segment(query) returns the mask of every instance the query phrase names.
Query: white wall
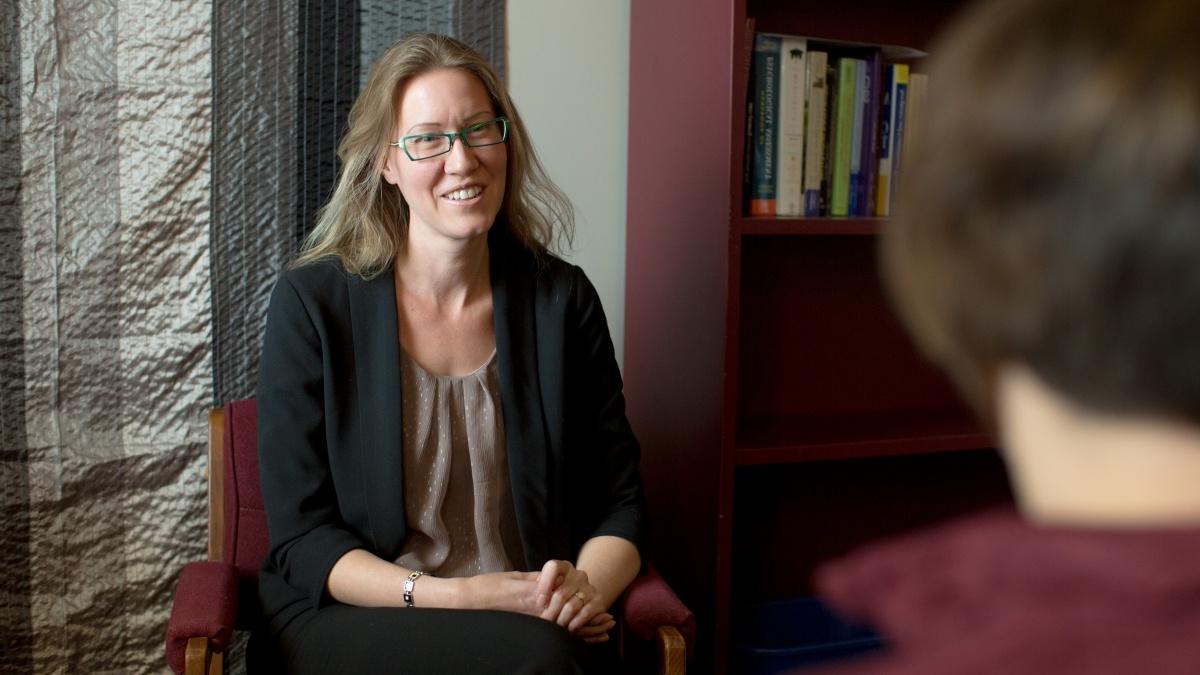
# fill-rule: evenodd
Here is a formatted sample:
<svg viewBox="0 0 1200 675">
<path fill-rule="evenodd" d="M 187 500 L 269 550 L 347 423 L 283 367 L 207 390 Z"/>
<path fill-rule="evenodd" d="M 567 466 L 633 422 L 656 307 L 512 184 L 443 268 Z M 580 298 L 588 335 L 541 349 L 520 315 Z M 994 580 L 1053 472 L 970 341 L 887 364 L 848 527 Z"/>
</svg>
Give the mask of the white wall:
<svg viewBox="0 0 1200 675">
<path fill-rule="evenodd" d="M 509 0 L 507 27 L 509 88 L 548 173 L 572 200 L 576 208 L 576 234 L 574 250 L 566 256 L 585 270 L 601 296 L 615 345 L 618 363 L 623 363 L 625 267 L 626 179 L 628 106 L 630 0 Z"/>
</svg>

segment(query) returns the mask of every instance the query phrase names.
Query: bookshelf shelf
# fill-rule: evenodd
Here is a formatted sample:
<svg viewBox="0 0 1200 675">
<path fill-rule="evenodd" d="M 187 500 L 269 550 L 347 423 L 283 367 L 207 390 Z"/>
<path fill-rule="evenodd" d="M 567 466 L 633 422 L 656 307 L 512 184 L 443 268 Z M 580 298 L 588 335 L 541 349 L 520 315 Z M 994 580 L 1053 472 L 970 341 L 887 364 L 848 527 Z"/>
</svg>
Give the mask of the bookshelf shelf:
<svg viewBox="0 0 1200 675">
<path fill-rule="evenodd" d="M 959 415 L 940 410 L 882 411 L 877 412 L 757 417 L 740 421 L 734 455 L 737 466 L 868 458 L 983 449 L 993 447 L 992 440 L 973 423 Z"/>
<path fill-rule="evenodd" d="M 805 592 L 815 564 L 869 540 L 1009 498 L 1004 470 L 979 426 L 948 381 L 916 349 L 893 315 L 879 281 L 875 247 L 886 218 L 776 218 L 743 216 L 748 82 L 754 31 L 804 36 L 816 41 L 843 40 L 926 49 L 932 36 L 963 0 L 845 0 L 716 0 L 661 0 L 631 5 L 627 239 L 624 368 L 627 414 L 643 446 L 641 468 L 652 513 L 648 555 L 697 614 L 697 651 L 690 673 L 726 673 L 733 606 Z"/>
<path fill-rule="evenodd" d="M 819 236 L 870 236 L 878 234 L 886 219 L 880 218 L 806 218 L 754 217 L 746 216 L 734 220 L 734 227 L 742 235 Z"/>
</svg>

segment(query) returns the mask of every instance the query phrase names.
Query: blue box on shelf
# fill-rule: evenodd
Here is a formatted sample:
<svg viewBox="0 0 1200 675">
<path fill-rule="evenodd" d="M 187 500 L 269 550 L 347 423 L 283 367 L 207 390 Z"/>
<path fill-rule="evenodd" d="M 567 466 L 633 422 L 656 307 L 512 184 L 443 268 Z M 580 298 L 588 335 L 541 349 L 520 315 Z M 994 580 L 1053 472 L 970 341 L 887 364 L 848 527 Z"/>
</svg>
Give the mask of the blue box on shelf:
<svg viewBox="0 0 1200 675">
<path fill-rule="evenodd" d="M 803 597 L 747 605 L 735 614 L 733 629 L 732 672 L 741 675 L 772 675 L 802 666 L 824 663 L 864 654 L 880 649 L 884 642 L 880 636 L 868 627 L 852 623 L 832 612 L 816 598 Z"/>
</svg>

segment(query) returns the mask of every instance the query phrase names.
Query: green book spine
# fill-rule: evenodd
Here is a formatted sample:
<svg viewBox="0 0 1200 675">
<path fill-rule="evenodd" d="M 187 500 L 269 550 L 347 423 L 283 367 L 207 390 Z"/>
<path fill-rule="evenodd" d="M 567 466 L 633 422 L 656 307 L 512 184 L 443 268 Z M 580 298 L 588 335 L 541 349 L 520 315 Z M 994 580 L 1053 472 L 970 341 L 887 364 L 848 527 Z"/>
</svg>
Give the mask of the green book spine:
<svg viewBox="0 0 1200 675">
<path fill-rule="evenodd" d="M 855 113 L 854 107 L 856 94 L 857 68 L 855 59 L 843 57 L 838 59 L 838 82 L 834 126 L 834 152 L 832 160 L 830 212 L 830 216 L 847 216 L 849 212 L 849 198 L 850 174 Z"/>
</svg>

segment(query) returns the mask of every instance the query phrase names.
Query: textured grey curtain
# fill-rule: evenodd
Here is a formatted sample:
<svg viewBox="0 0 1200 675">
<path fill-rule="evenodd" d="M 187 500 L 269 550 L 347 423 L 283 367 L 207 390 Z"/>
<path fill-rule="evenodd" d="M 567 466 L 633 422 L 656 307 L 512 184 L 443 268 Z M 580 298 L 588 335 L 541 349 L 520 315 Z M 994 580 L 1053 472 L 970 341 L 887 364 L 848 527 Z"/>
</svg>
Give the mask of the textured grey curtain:
<svg viewBox="0 0 1200 675">
<path fill-rule="evenodd" d="M 31 610 L 30 545 L 30 482 L 25 417 L 24 299 L 22 265 L 23 237 L 20 213 L 21 173 L 22 169 L 20 131 L 22 93 L 21 76 L 22 55 L 20 48 L 16 3 L 2 2 L 0 6 L 0 88 L 0 523 L 0 574 L 5 578 L 0 587 L 0 672 L 30 672 L 32 668 L 32 648 L 33 634 Z"/>
<path fill-rule="evenodd" d="M 361 26 L 372 25 L 371 45 L 385 45 L 408 30 L 441 30 L 468 40 L 503 68 L 504 0 L 400 1 L 361 8 L 354 2 L 191 0 L 0 1 L 0 488 L 0 673 L 162 673 L 164 630 L 177 577 L 184 563 L 204 557 L 205 411 L 212 403 L 252 395 L 266 298 L 282 265 L 293 253 L 336 178 L 335 150 L 368 53 Z M 381 26 L 363 17 L 387 10 L 403 22 Z"/>
<path fill-rule="evenodd" d="M 42 0 L 3 2 L 4 97 L 2 198 L 4 367 L 3 406 L 4 603 L 0 668 L 5 672 L 161 672 L 163 627 L 179 566 L 204 554 L 203 412 L 211 396 L 209 282 L 210 4 L 196 0 L 107 0 L 67 3 Z"/>
</svg>

